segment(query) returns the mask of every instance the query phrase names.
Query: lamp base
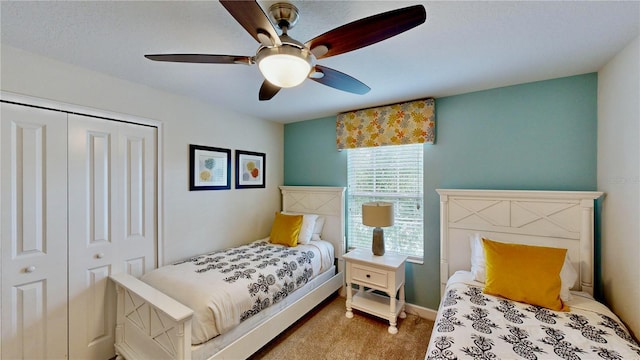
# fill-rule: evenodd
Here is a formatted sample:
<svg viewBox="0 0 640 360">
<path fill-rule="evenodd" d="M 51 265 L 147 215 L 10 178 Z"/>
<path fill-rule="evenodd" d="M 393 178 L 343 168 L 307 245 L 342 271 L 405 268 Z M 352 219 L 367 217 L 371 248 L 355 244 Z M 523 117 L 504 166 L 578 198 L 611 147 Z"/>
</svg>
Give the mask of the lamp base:
<svg viewBox="0 0 640 360">
<path fill-rule="evenodd" d="M 372 246 L 372 250 L 373 254 L 377 256 L 381 256 L 384 255 L 385 251 L 384 238 L 383 229 L 379 227 L 375 227 L 373 231 Z"/>
</svg>

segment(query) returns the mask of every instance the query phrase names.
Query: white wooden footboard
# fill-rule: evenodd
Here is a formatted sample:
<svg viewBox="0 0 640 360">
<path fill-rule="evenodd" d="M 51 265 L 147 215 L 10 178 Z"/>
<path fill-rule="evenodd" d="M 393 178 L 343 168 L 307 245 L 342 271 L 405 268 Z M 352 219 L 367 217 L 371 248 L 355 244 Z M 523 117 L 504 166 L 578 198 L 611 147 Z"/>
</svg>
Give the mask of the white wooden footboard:
<svg viewBox="0 0 640 360">
<path fill-rule="evenodd" d="M 134 277 L 126 274 L 118 274 L 111 277 L 117 288 L 116 352 L 119 359 L 135 360 L 140 359 L 191 359 L 193 354 L 191 344 L 191 326 L 192 310 Z M 266 321 L 255 327 L 227 346 L 214 354 L 198 354 L 197 358 L 220 359 L 239 359 L 248 357 L 263 346 L 321 302 L 344 286 L 344 274 L 339 272 L 292 304 Z"/>
<path fill-rule="evenodd" d="M 117 295 L 116 341 L 115 346 L 118 358 L 135 359 L 173 359 L 184 360 L 191 359 L 191 319 L 194 311 L 143 282 L 128 274 L 122 273 L 111 276 L 116 285 Z"/>
</svg>

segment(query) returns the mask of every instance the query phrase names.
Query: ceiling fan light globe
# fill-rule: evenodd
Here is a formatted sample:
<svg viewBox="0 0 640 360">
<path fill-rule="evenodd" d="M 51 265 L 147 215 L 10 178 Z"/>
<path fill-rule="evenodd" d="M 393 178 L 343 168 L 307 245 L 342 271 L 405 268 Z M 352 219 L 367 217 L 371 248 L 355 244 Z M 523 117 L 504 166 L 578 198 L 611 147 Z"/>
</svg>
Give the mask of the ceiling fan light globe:
<svg viewBox="0 0 640 360">
<path fill-rule="evenodd" d="M 312 68 L 312 58 L 308 52 L 294 47 L 284 46 L 274 48 L 264 48 L 259 51 L 257 55 L 257 61 L 259 68 L 265 79 L 274 85 L 283 88 L 294 87 L 301 84 L 308 76 Z"/>
</svg>

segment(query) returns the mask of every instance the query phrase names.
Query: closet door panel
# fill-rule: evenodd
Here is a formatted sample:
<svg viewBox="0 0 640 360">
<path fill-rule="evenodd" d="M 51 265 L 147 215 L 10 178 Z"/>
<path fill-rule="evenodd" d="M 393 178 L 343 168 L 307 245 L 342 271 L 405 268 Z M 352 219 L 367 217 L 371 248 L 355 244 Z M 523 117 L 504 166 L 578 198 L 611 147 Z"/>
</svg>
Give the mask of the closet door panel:
<svg viewBox="0 0 640 360">
<path fill-rule="evenodd" d="M 69 201 L 69 305 L 71 310 L 69 314 L 69 338 L 70 358 L 107 359 L 114 355 L 115 297 L 115 289 L 108 277 L 114 272 L 114 263 L 117 258 L 117 230 L 120 226 L 118 213 L 122 207 L 118 177 L 121 172 L 117 159 L 118 142 L 117 123 L 78 115 L 69 115 Z"/>
<path fill-rule="evenodd" d="M 157 243 L 156 236 L 157 192 L 156 179 L 157 169 L 156 128 L 126 124 L 120 128 L 121 153 L 121 161 L 123 165 L 123 175 L 122 179 L 123 197 L 122 228 L 122 241 L 119 245 L 118 259 L 124 271 L 134 276 L 139 277 L 156 267 L 156 249 Z"/>
<path fill-rule="evenodd" d="M 67 117 L 65 113 L 6 103 L 0 103 L 0 166 L 1 170 L 0 193 L 0 221 L 2 284 L 1 330 L 2 334 L 2 358 L 23 359 L 65 358 L 67 354 L 67 204 L 66 149 Z"/>
</svg>

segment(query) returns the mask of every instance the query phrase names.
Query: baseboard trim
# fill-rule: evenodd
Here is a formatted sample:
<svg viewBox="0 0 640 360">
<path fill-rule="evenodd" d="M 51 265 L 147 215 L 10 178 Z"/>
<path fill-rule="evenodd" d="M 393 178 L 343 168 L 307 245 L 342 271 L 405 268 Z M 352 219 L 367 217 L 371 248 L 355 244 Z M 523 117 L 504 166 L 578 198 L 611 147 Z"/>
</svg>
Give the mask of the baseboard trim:
<svg viewBox="0 0 640 360">
<path fill-rule="evenodd" d="M 431 321 L 435 321 L 437 313 L 437 312 L 438 311 L 427 308 L 412 304 L 406 303 L 405 306 L 405 311 L 410 314 L 412 314 Z"/>
</svg>

